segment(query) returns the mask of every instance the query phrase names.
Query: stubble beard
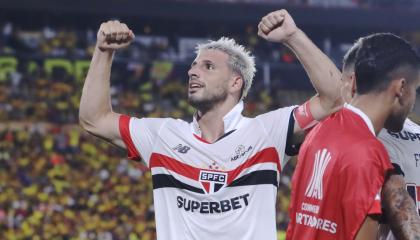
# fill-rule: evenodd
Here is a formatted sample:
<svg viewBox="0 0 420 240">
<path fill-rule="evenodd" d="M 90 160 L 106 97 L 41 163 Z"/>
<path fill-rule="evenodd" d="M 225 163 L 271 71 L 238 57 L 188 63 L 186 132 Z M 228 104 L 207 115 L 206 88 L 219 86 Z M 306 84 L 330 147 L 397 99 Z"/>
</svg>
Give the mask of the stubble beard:
<svg viewBox="0 0 420 240">
<path fill-rule="evenodd" d="M 202 113 L 204 113 L 212 109 L 217 105 L 220 103 L 224 102 L 227 98 L 227 92 L 228 91 L 224 90 L 220 92 L 206 97 L 197 98 L 193 96 L 188 96 L 188 100 L 189 104 Z"/>
<path fill-rule="evenodd" d="M 408 113 L 401 113 L 390 116 L 386 120 L 384 126 L 386 129 L 392 132 L 400 132 L 403 128 L 405 120 L 407 117 Z"/>
</svg>

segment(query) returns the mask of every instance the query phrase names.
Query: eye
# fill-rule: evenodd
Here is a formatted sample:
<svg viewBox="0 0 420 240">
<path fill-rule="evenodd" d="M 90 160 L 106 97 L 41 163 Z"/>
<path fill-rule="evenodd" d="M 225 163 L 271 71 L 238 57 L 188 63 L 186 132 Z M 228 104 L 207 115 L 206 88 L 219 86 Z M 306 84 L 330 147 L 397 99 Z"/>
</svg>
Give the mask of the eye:
<svg viewBox="0 0 420 240">
<path fill-rule="evenodd" d="M 209 63 L 206 63 L 205 67 L 206 65 L 206 69 L 210 70 L 214 70 L 214 65 Z"/>
</svg>

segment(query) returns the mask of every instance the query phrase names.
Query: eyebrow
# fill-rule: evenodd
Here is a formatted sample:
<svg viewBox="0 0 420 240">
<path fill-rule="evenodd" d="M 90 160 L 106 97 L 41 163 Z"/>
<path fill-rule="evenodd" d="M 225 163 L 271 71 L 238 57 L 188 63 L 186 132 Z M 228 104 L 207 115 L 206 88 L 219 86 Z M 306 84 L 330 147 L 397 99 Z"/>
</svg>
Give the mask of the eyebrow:
<svg viewBox="0 0 420 240">
<path fill-rule="evenodd" d="M 215 62 L 211 61 L 212 60 L 204 59 L 206 60 L 202 60 L 202 62 L 209 64 L 215 65 Z M 197 61 L 194 60 L 191 64 L 191 66 L 193 66 L 197 64 Z"/>
<path fill-rule="evenodd" d="M 210 60 L 203 60 L 204 63 L 207 63 L 214 64 L 214 62 Z"/>
</svg>

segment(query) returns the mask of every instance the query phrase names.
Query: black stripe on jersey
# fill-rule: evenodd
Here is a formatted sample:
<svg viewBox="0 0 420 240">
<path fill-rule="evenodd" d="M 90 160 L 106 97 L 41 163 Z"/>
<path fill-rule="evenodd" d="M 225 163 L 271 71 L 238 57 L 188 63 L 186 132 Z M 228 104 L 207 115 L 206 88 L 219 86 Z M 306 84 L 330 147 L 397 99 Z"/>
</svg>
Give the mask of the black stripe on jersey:
<svg viewBox="0 0 420 240">
<path fill-rule="evenodd" d="M 296 156 L 299 152 L 303 139 L 298 141 L 297 143 L 296 140 L 294 138 L 294 127 L 296 123 L 294 116 L 294 109 L 291 113 L 289 118 L 288 129 L 287 134 L 285 151 L 286 155 L 291 156 Z"/>
<path fill-rule="evenodd" d="M 193 192 L 200 193 L 204 194 L 205 193 L 202 189 L 191 186 L 180 181 L 174 178 L 173 176 L 165 174 L 156 174 L 152 176 L 153 185 L 153 189 L 163 188 L 167 187 L 172 188 L 176 188 L 188 190 Z"/>
<path fill-rule="evenodd" d="M 405 177 L 405 175 L 401 168 L 398 164 L 394 163 L 392 163 L 392 164 L 394 168 L 395 169 L 391 170 L 391 172 L 398 175 L 403 175 L 401 176 Z"/>
<path fill-rule="evenodd" d="M 262 170 L 258 171 L 252 172 L 241 177 L 233 181 L 228 187 L 242 186 L 253 185 L 267 184 L 271 184 L 277 187 L 278 186 L 277 177 L 277 171 L 271 170 Z"/>
<path fill-rule="evenodd" d="M 229 135 L 235 131 L 237 129 L 233 129 L 235 130 L 232 130 L 224 134 L 216 140 L 216 142 Z"/>
</svg>

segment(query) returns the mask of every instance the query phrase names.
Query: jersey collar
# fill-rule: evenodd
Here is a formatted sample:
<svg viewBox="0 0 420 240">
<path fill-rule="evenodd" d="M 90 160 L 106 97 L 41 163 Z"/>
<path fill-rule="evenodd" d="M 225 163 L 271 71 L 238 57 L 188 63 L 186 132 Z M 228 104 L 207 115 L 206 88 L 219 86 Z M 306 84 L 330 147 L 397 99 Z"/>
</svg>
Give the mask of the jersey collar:
<svg viewBox="0 0 420 240">
<path fill-rule="evenodd" d="M 363 111 L 356 107 L 351 105 L 351 104 L 346 103 L 345 102 L 344 107 L 350 110 L 361 117 L 364 121 L 368 127 L 372 134 L 376 136 L 372 121 L 370 119 Z"/>
<path fill-rule="evenodd" d="M 241 100 L 235 107 L 231 109 L 231 111 L 226 114 L 223 118 L 224 126 L 224 133 L 226 133 L 236 129 L 239 123 L 242 118 L 242 112 L 244 108 L 244 104 Z M 195 135 L 201 136 L 201 132 L 197 119 L 197 112 L 193 117 L 193 121 L 191 125 L 192 130 Z"/>
</svg>

